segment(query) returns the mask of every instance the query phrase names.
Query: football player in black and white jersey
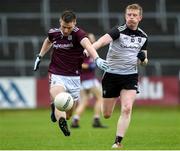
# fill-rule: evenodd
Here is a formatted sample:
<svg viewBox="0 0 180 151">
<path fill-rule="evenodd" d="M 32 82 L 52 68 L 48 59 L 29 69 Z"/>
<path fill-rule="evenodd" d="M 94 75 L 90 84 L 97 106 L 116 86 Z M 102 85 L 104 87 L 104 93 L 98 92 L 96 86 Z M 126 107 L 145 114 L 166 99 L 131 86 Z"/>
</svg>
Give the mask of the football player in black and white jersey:
<svg viewBox="0 0 180 151">
<path fill-rule="evenodd" d="M 108 63 L 109 69 L 105 73 L 102 80 L 103 94 L 103 101 L 102 108 L 103 116 L 107 118 L 111 117 L 112 112 L 113 112 L 118 96 L 121 102 L 121 109 L 119 119 L 117 123 L 117 128 L 116 132 L 115 141 L 112 148 L 122 148 L 121 142 L 128 128 L 130 123 L 133 104 L 135 100 L 138 86 L 138 67 L 137 69 L 138 64 L 146 65 L 148 63 L 146 45 L 147 47 L 147 35 L 143 30 L 138 27 L 139 23 L 142 19 L 142 11 L 143 13 L 142 7 L 138 4 L 131 4 L 126 7 L 125 12 L 125 24 L 120 26 L 115 27 L 110 31 L 98 39 L 93 45 L 96 50 L 106 45 L 110 44 L 106 59 Z"/>
</svg>

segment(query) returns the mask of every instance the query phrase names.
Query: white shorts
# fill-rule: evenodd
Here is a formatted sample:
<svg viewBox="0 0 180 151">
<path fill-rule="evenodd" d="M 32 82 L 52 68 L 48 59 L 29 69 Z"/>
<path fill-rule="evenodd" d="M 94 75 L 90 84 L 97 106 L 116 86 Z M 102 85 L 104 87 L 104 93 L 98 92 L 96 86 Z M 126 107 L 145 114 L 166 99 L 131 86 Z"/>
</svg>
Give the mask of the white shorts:
<svg viewBox="0 0 180 151">
<path fill-rule="evenodd" d="M 81 85 L 80 80 L 80 76 L 66 76 L 51 74 L 50 79 L 50 87 L 59 86 L 57 85 L 64 87 L 65 91 L 71 94 L 75 102 L 76 101 L 80 99 L 80 87 Z"/>
<path fill-rule="evenodd" d="M 101 87 L 101 86 L 100 82 L 96 79 L 92 79 L 88 80 L 85 80 L 81 82 L 81 89 L 89 89 L 95 87 Z"/>
</svg>

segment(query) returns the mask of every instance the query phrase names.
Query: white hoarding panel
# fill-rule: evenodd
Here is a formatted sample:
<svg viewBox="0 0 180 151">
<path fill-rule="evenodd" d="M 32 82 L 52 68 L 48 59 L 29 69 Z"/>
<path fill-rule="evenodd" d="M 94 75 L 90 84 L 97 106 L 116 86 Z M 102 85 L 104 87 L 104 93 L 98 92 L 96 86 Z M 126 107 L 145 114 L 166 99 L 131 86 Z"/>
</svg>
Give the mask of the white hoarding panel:
<svg viewBox="0 0 180 151">
<path fill-rule="evenodd" d="M 36 106 L 36 80 L 33 78 L 29 78 L 26 77 L 22 78 L 0 78 L 0 108 L 35 108 Z"/>
</svg>

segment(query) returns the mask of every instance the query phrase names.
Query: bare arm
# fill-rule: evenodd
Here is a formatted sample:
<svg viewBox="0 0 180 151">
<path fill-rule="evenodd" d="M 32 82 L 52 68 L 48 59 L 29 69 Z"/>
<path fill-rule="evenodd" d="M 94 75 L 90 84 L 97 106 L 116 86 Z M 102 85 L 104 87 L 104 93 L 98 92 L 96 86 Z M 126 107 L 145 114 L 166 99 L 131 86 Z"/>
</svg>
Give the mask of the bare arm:
<svg viewBox="0 0 180 151">
<path fill-rule="evenodd" d="M 111 42 L 113 41 L 113 40 L 109 34 L 106 34 L 104 35 L 97 40 L 97 41 L 93 43 L 93 47 L 97 50 L 102 47 L 107 45 Z"/>
<path fill-rule="evenodd" d="M 47 52 L 48 52 L 52 45 L 52 44 L 47 37 L 44 41 L 39 54 L 42 58 Z"/>
<path fill-rule="evenodd" d="M 96 65 L 102 70 L 106 71 L 109 67 L 106 61 L 100 58 L 96 50 L 92 45 L 88 38 L 84 38 L 80 41 L 82 42 L 80 42 L 84 49 L 88 50 L 87 51 L 90 55 L 95 61 Z"/>
<path fill-rule="evenodd" d="M 96 51 L 94 47 L 92 45 L 88 38 L 83 38 L 80 43 L 82 43 L 80 44 L 84 47 L 83 48 L 87 50 L 88 54 L 90 54 L 90 56 L 95 60 L 98 56 L 99 58 L 99 56 Z"/>
<path fill-rule="evenodd" d="M 97 41 L 92 44 L 92 45 L 95 49 L 96 50 L 97 50 L 102 47 L 107 45 L 111 42 L 113 41 L 109 34 L 106 34 L 104 35 L 97 40 Z M 85 52 L 88 57 L 89 53 L 88 52 L 85 48 L 84 52 Z"/>
<path fill-rule="evenodd" d="M 39 67 L 39 65 L 41 61 L 41 57 L 43 57 L 49 50 L 52 45 L 52 44 L 47 37 L 44 41 L 39 54 L 36 56 L 36 59 L 34 63 L 34 71 L 36 71 Z"/>
</svg>

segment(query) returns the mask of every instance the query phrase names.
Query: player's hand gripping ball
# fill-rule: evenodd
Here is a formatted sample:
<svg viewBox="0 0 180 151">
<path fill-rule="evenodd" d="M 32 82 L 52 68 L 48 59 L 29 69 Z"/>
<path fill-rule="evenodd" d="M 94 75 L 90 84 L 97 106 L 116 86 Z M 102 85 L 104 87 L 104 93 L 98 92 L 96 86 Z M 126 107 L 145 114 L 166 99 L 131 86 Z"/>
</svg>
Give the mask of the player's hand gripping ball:
<svg viewBox="0 0 180 151">
<path fill-rule="evenodd" d="M 54 102 L 55 107 L 59 110 L 62 111 L 68 111 L 73 107 L 74 101 L 72 97 L 69 93 L 65 92 L 62 92 L 57 95 L 56 96 Z"/>
</svg>

